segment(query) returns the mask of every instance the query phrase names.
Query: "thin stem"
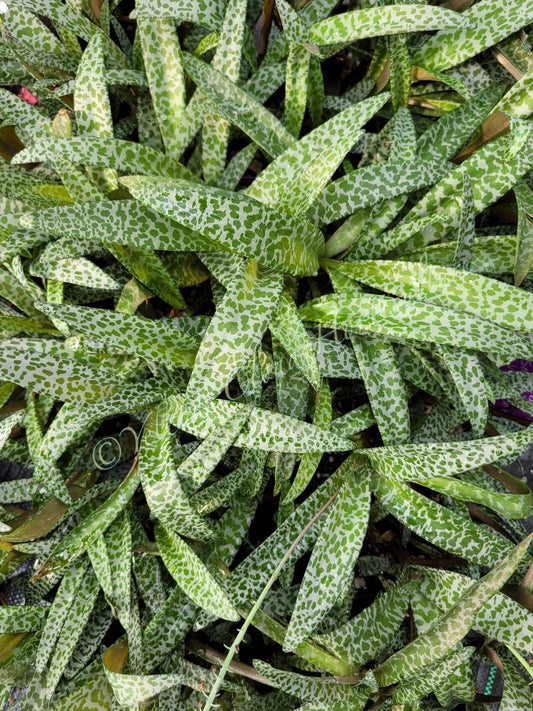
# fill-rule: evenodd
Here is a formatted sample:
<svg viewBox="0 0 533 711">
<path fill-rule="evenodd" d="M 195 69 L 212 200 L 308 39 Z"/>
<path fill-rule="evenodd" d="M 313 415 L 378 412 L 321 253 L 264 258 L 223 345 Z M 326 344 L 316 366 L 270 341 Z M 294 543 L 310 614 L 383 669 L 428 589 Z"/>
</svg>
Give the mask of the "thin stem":
<svg viewBox="0 0 533 711">
<path fill-rule="evenodd" d="M 207 699 L 204 711 L 211 711 L 214 702 L 222 683 L 240 644 L 242 641 L 255 615 L 258 611 L 271 588 L 289 557 L 302 539 L 305 534 L 337 497 L 339 490 L 337 490 L 325 503 L 300 532 L 279 562 L 248 615 L 227 654 L 223 664 Z"/>
</svg>

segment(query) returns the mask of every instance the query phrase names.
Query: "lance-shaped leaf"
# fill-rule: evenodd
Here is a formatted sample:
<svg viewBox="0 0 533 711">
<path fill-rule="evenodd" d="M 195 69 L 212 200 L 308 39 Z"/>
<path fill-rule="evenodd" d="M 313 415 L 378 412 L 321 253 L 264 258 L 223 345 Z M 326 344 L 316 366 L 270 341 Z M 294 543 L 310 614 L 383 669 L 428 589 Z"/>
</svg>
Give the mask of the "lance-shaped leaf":
<svg viewBox="0 0 533 711">
<path fill-rule="evenodd" d="M 487 636 L 517 648 L 526 654 L 533 643 L 533 613 L 514 600 L 502 593 L 497 592 L 477 610 L 472 626 L 474 629 Z M 431 609 L 445 612 L 455 604 L 470 588 L 474 581 L 465 575 L 450 571 L 430 569 L 418 570 L 418 587 L 421 594 L 426 598 Z"/>
<path fill-rule="evenodd" d="M 224 387 L 230 383 L 238 371 L 251 356 L 260 343 L 279 300 L 283 284 L 281 276 L 261 267 L 253 260 L 246 260 L 243 264 L 241 270 L 227 291 L 222 302 L 218 306 L 200 346 L 195 364 L 187 389 L 187 396 L 200 400 L 216 397 Z"/>
<path fill-rule="evenodd" d="M 517 480 L 517 486 L 521 489 L 522 493 L 505 494 L 491 491 L 472 483 L 451 477 L 441 476 L 443 477 L 432 477 L 424 480 L 424 486 L 440 492 L 459 500 L 481 504 L 509 518 L 527 518 L 531 511 L 531 491 L 525 483 Z"/>
<path fill-rule="evenodd" d="M 316 391 L 320 386 L 320 370 L 313 344 L 308 335 L 299 317 L 298 312 L 293 300 L 289 295 L 284 293 L 281 297 L 275 313 L 269 325 L 272 335 L 276 337 L 283 346 L 286 352 L 290 355 L 296 366 L 307 378 Z"/>
<path fill-rule="evenodd" d="M 393 695 L 394 702 L 398 704 L 415 704 L 422 698 L 433 692 L 438 694 L 454 674 L 462 672 L 469 675 L 469 684 L 465 685 L 468 696 L 465 700 L 473 700 L 475 696 L 475 688 L 471 665 L 469 662 L 475 649 L 474 647 L 465 647 L 450 653 L 438 662 L 425 667 L 420 673 L 400 682 Z M 465 698 L 457 696 L 456 698 Z"/>
<path fill-rule="evenodd" d="M 0 345 L 2 360 L 0 364 L 0 377 L 39 393 L 47 393 L 59 400 L 93 401 L 114 393 L 124 384 L 124 380 L 103 368 L 99 370 L 92 368 L 77 361 L 63 344 L 53 343 L 53 349 L 33 350 L 26 347 L 24 339 L 5 339 Z"/>
<path fill-rule="evenodd" d="M 461 13 L 462 22 L 454 26 L 458 29 L 434 27 L 440 31 L 428 39 L 415 54 L 413 61 L 415 65 L 438 72 L 461 63 L 494 45 L 533 21 L 533 10 L 529 3 L 518 0 L 502 1 L 482 0 Z"/>
<path fill-rule="evenodd" d="M 113 167 L 123 173 L 154 175 L 170 178 L 196 180 L 195 176 L 184 166 L 149 145 L 118 139 L 84 136 L 35 141 L 30 147 L 18 152 L 12 163 L 28 163 L 61 160 L 101 168 Z"/>
<path fill-rule="evenodd" d="M 41 672 L 46 669 L 63 626 L 68 618 L 72 601 L 87 575 L 89 562 L 85 559 L 81 559 L 66 570 L 51 607 L 49 611 L 43 633 L 40 639 L 38 654 L 36 658 L 36 671 Z"/>
<path fill-rule="evenodd" d="M 180 536 L 158 524 L 155 529 L 156 541 L 164 563 L 176 582 L 193 601 L 203 609 L 219 617 L 230 620 L 239 620 L 240 616 L 222 589 L 198 557 Z"/>
<path fill-rule="evenodd" d="M 422 443 L 376 448 L 365 451 L 377 472 L 397 481 L 421 481 L 434 475 L 450 476 L 503 459 L 512 459 L 524 452 L 533 440 L 533 431 L 527 429 L 520 432 L 472 441 L 454 443 L 450 442 Z"/>
<path fill-rule="evenodd" d="M 496 353 L 509 361 L 517 357 L 529 358 L 531 351 L 530 339 L 480 318 L 471 315 L 432 304 L 367 294 L 347 295 L 343 293 L 326 296 L 304 304 L 299 310 L 303 319 L 338 327 L 353 329 L 358 332 L 381 335 L 392 340 L 432 342 L 491 353 Z"/>
<path fill-rule="evenodd" d="M 231 251 L 236 252 L 265 265 L 298 274 L 314 275 L 319 269 L 314 247 L 320 234 L 318 229 L 304 219 L 292 215 L 287 211 L 268 207 L 241 193 L 228 192 L 217 188 L 197 185 L 184 181 L 167 182 L 138 177 L 129 177 L 122 180 L 136 198 L 143 204 L 224 246 Z"/>
<path fill-rule="evenodd" d="M 390 60 L 390 82 L 392 101 L 393 107 L 395 111 L 407 106 L 411 87 L 411 60 L 407 45 L 407 38 L 405 34 L 400 34 L 387 37 Z"/>
<path fill-rule="evenodd" d="M 354 337 L 352 341 L 374 416 L 377 422 L 384 444 L 399 444 L 410 440 L 410 426 L 407 391 L 399 367 L 395 352 L 391 344 L 385 340 L 371 337 Z"/>
<path fill-rule="evenodd" d="M 192 506 L 183 488 L 177 473 L 172 450 L 172 440 L 168 425 L 168 412 L 164 401 L 156 410 L 152 410 L 145 424 L 139 454 L 139 468 L 143 489 L 152 515 L 160 520 L 165 526 L 193 538 L 209 538 L 212 534 L 210 527 Z"/>
<path fill-rule="evenodd" d="M 475 217 L 474 200 L 470 180 L 468 173 L 463 173 L 463 186 L 461 202 L 461 217 L 457 237 L 457 246 L 453 262 L 453 266 L 458 269 L 466 270 L 470 269 L 470 265 L 472 258 L 472 254 L 475 238 Z"/>
<path fill-rule="evenodd" d="M 161 17 L 178 19 L 182 22 L 188 22 L 201 25 L 203 27 L 214 30 L 219 30 L 224 16 L 224 0 L 140 0 L 136 5 L 135 11 L 138 17 Z"/>
<path fill-rule="evenodd" d="M 182 152 L 175 144 L 180 131 L 180 124 L 186 101 L 185 92 L 185 79 L 181 62 L 180 47 L 174 19 L 159 17 L 141 18 L 138 22 L 138 29 L 144 64 L 153 103 L 166 154 L 178 161 Z"/>
<path fill-rule="evenodd" d="M 407 249 L 415 248 L 439 240 L 452 230 L 460 228 L 461 214 L 456 196 L 461 194 L 464 183 L 463 172 L 467 172 L 471 184 L 474 201 L 474 212 L 478 214 L 505 194 L 531 168 L 533 157 L 528 147 L 533 142 L 533 135 L 530 125 L 526 122 L 516 144 L 514 132 L 497 137 L 477 150 L 463 163 L 450 172 L 430 190 L 423 197 L 397 226 L 387 233 L 387 239 L 389 251 L 406 241 L 405 229 L 412 223 L 412 235 L 405 245 Z M 423 230 L 416 223 L 417 219 L 440 214 L 446 217 Z"/>
<path fill-rule="evenodd" d="M 309 700 L 323 704 L 320 708 L 328 708 L 332 711 L 341 711 L 348 708 L 352 711 L 363 711 L 369 696 L 352 685 L 341 684 L 333 677 L 316 677 L 279 670 L 260 660 L 255 660 L 254 665 L 257 670 L 269 679 L 279 688 L 287 693 L 302 699 Z M 314 708 L 307 706 L 303 708 Z"/>
<path fill-rule="evenodd" d="M 103 344 L 120 352 L 133 353 L 150 361 L 161 362 L 175 368 L 192 366 L 199 343 L 194 333 L 188 331 L 186 321 L 183 328 L 179 318 L 175 324 L 169 320 L 150 320 L 138 315 L 128 315 L 107 310 L 61 304 L 41 304 L 42 310 L 68 334 L 84 334 L 88 342 L 97 345 Z"/>
<path fill-rule="evenodd" d="M 415 6 L 407 4 L 362 9 L 335 15 L 317 23 L 310 28 L 309 35 L 311 40 L 319 45 L 329 45 L 339 43 L 349 43 L 363 38 L 412 32 L 464 27 L 467 23 L 460 14 L 440 7 L 432 8 L 425 6 Z"/>
<path fill-rule="evenodd" d="M 285 497 L 288 501 L 293 501 L 305 491 L 317 469 L 320 463 L 322 456 L 319 452 L 312 454 L 304 454 L 301 460 L 296 474 L 290 488 Z M 315 408 L 313 418 L 313 423 L 320 427 L 327 428 L 331 428 L 332 408 L 332 398 L 329 383 L 327 379 L 323 379 L 315 398 Z M 339 434 L 345 434 L 340 431 Z"/>
<path fill-rule="evenodd" d="M 358 557 L 366 530 L 370 508 L 370 472 L 365 468 L 348 473 L 337 497 L 327 512 L 322 522 L 320 533 L 315 545 L 301 585 L 284 642 L 284 650 L 293 651 L 300 642 L 310 635 L 336 602 L 346 581 L 353 575 L 353 568 Z"/>
<path fill-rule="evenodd" d="M 74 103 L 77 124 L 80 133 L 107 138 L 113 137 L 113 123 L 105 76 L 104 53 L 102 35 L 96 34 L 90 41 L 85 50 L 79 65 L 75 80 Z M 103 169 L 89 172 L 95 183 L 105 192 L 110 192 L 118 187 L 116 170 L 112 169 Z"/>
<path fill-rule="evenodd" d="M 38 574 L 40 576 L 56 572 L 68 565 L 85 552 L 95 539 L 106 529 L 125 507 L 132 497 L 139 483 L 140 479 L 136 463 L 125 478 L 107 500 L 85 518 L 61 540 L 41 567 Z"/>
<path fill-rule="evenodd" d="M 97 34 L 101 35 L 106 51 L 114 63 L 120 66 L 127 65 L 127 59 L 114 41 L 92 22 L 74 6 L 66 5 L 59 0 L 15 0 L 10 4 L 15 7 L 20 4 L 26 9 L 48 18 L 61 27 L 74 33 L 88 42 Z"/>
<path fill-rule="evenodd" d="M 340 263 L 336 268 L 354 279 L 386 292 L 409 299 L 415 299 L 478 316 L 510 329 L 528 332 L 533 322 L 533 295 L 524 290 L 485 276 L 439 266 L 423 262 L 417 263 L 392 260 L 370 260 L 357 262 Z"/>
<path fill-rule="evenodd" d="M 217 49 L 211 64 L 212 68 L 222 73 L 232 82 L 238 83 L 246 24 L 246 14 L 247 4 L 246 0 L 230 0 L 226 6 L 224 20 L 219 36 Z M 204 178 L 209 183 L 215 182 L 224 169 L 231 124 L 222 118 L 206 117 L 202 133 L 202 162 Z"/>
<path fill-rule="evenodd" d="M 285 151 L 264 169 L 247 190 L 247 195 L 273 207 L 280 206 L 295 214 L 302 213 L 308 209 L 325 186 L 346 155 L 357 141 L 360 130 L 385 103 L 389 95 L 385 93 L 362 102 L 339 113 L 311 132 Z M 321 246 L 323 242 L 319 241 L 316 246 Z"/>
<path fill-rule="evenodd" d="M 464 408 L 470 420 L 474 437 L 479 438 L 483 436 L 488 416 L 488 402 L 490 395 L 490 388 L 485 378 L 479 358 L 476 354 L 455 350 L 447 346 L 441 345 L 439 350 L 458 390 Z"/>
<path fill-rule="evenodd" d="M 521 284 L 533 265 L 533 193 L 527 184 L 523 183 L 518 183 L 513 189 L 516 197 L 518 213 L 518 220 L 516 240 L 516 248 L 514 270 L 513 268 L 515 285 L 517 286 Z"/>
<path fill-rule="evenodd" d="M 503 560 L 485 576 L 475 583 L 457 603 L 425 633 L 388 659 L 374 672 L 376 679 L 382 687 L 409 676 L 414 671 L 434 662 L 455 646 L 470 630 L 477 610 L 494 595 L 512 574 L 525 554 L 533 536 L 530 536 L 510 551 Z"/>
<path fill-rule="evenodd" d="M 235 441 L 236 446 L 267 451 L 275 451 L 299 454 L 310 452 L 341 451 L 350 451 L 355 447 L 351 441 L 316 426 L 279 413 L 226 400 L 215 400 L 201 403 L 200 407 L 193 401 L 182 396 L 177 396 L 169 399 L 168 416 L 170 422 L 181 429 L 203 439 L 209 435 L 217 432 L 232 412 L 236 415 L 244 410 L 248 412 L 248 423 Z"/>
<path fill-rule="evenodd" d="M 467 556 L 470 561 L 483 565 L 492 565 L 509 552 L 511 545 L 507 539 L 493 531 L 493 529 L 474 524 L 471 519 L 456 513 L 415 491 L 407 485 L 384 477 L 379 477 L 375 489 L 376 496 L 385 509 L 412 531 L 426 540 L 443 549 L 458 556 Z"/>
<path fill-rule="evenodd" d="M 489 114 L 500 94 L 493 91 L 481 100 L 472 100 L 447 113 L 422 134 L 418 142 L 420 158 L 412 164 L 398 166 L 394 161 L 383 164 L 372 164 L 358 169 L 327 185 L 308 212 L 308 217 L 316 224 L 328 224 L 361 208 L 374 205 L 379 201 L 397 197 L 432 184 L 448 173 L 452 167 L 449 161 L 479 125 L 479 122 Z M 487 172 L 481 172 L 486 180 Z M 491 180 L 496 177 L 491 174 Z"/>
<path fill-rule="evenodd" d="M 293 135 L 298 137 L 300 133 L 304 117 L 307 101 L 307 95 L 310 60 L 311 56 L 307 48 L 300 44 L 292 44 L 289 53 L 287 60 L 286 85 L 285 112 L 285 123 L 288 131 Z"/>
<path fill-rule="evenodd" d="M 409 606 L 409 598 L 414 582 L 406 585 L 395 585 L 390 587 L 371 604 L 340 627 L 326 634 L 316 636 L 319 642 L 343 659 L 359 666 L 368 662 L 376 657 L 391 644 L 404 618 Z"/>
<path fill-rule="evenodd" d="M 141 250 L 112 243 L 105 243 L 106 247 L 121 264 L 150 290 L 176 309 L 184 310 L 186 305 L 177 285 L 160 258 L 153 250 Z"/>
<path fill-rule="evenodd" d="M 67 614 L 44 674 L 43 693 L 50 699 L 63 673 L 83 631 L 86 623 L 91 613 L 99 591 L 99 586 L 93 571 L 89 568 L 85 573 L 78 588 L 72 593 L 72 597 L 62 600 Z M 28 693 L 31 694 L 31 683 Z"/>
<path fill-rule="evenodd" d="M 45 606 L 16 605 L 0 606 L 0 632 L 3 634 L 9 633 L 14 634 L 24 632 L 36 631 L 41 629 L 48 613 L 49 609 Z"/>
<path fill-rule="evenodd" d="M 176 586 L 164 601 L 143 632 L 145 669 L 153 670 L 162 663 L 168 654 L 172 652 L 176 645 L 183 641 L 198 613 L 198 606 L 188 598 L 179 586 Z"/>
<path fill-rule="evenodd" d="M 86 240 L 99 240 L 103 243 L 110 242 L 146 249 L 182 251 L 193 249 L 217 250 L 222 247 L 201 235 L 195 235 L 151 209 L 144 206 L 133 200 L 117 201 L 105 200 L 46 209 L 26 214 L 20 218 L 20 223 L 25 227 L 49 234 L 56 234 Z"/>
<path fill-rule="evenodd" d="M 269 155 L 275 157 L 279 155 L 294 142 L 294 138 L 272 113 L 263 107 L 250 93 L 239 87 L 223 74 L 192 55 L 184 53 L 182 57 L 183 65 L 196 84 L 211 100 L 210 111 L 236 125 Z"/>
</svg>

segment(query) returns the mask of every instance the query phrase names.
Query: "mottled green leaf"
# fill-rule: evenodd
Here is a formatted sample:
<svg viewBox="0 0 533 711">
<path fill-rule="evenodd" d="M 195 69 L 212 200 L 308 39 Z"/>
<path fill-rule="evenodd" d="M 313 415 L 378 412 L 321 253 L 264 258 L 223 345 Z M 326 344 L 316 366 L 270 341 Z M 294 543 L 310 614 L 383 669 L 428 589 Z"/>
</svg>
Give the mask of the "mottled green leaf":
<svg viewBox="0 0 533 711">
<path fill-rule="evenodd" d="M 347 43 L 368 37 L 418 31 L 439 30 L 445 28 L 461 28 L 468 24 L 460 14 L 443 8 L 409 4 L 403 5 L 397 5 L 367 8 L 335 15 L 319 22 L 310 28 L 309 35 L 312 41 L 319 45 L 328 45 L 338 43 Z"/>
<path fill-rule="evenodd" d="M 157 545 L 166 566 L 178 585 L 184 590 L 188 596 L 202 608 L 225 619 L 238 620 L 239 615 L 222 589 L 198 557 L 180 536 L 158 524 L 155 531 Z"/>
<path fill-rule="evenodd" d="M 312 632 L 329 611 L 338 598 L 346 580 L 353 575 L 353 569 L 361 548 L 368 519 L 370 504 L 370 484 L 368 471 L 363 468 L 354 473 L 349 471 L 337 497 L 323 518 L 320 534 L 316 542 L 301 585 L 284 642 L 284 649 L 291 651 Z"/>
<path fill-rule="evenodd" d="M 300 309 L 300 315 L 306 320 L 322 323 L 335 327 L 348 328 L 361 333 L 371 333 L 399 341 L 411 340 L 437 343 L 498 354 L 508 361 L 518 357 L 528 358 L 531 353 L 530 340 L 508 329 L 500 327 L 482 318 L 432 304 L 367 294 L 350 295 L 336 294 L 322 297 L 303 305 Z"/>
<path fill-rule="evenodd" d="M 231 251 L 239 253 L 266 265 L 296 273 L 313 274 L 317 272 L 317 259 L 310 247 L 316 244 L 318 229 L 305 220 L 291 215 L 288 211 L 270 208 L 241 193 L 231 193 L 212 187 L 205 187 L 182 181 L 165 182 L 132 177 L 122 179 L 134 196 L 145 205 L 219 243 Z"/>
<path fill-rule="evenodd" d="M 294 139 L 278 120 L 249 93 L 236 85 L 223 74 L 194 56 L 184 53 L 182 59 L 184 67 L 200 89 L 207 95 L 212 103 L 208 106 L 211 112 L 235 124 L 268 154 L 274 157 L 280 154 L 293 143 Z"/>
<path fill-rule="evenodd" d="M 240 272 L 227 291 L 222 302 L 218 306 L 200 346 L 187 390 L 187 396 L 199 400 L 216 397 L 225 386 L 230 383 L 241 367 L 259 345 L 278 302 L 282 288 L 282 280 L 280 276 L 260 267 L 253 260 L 247 260 L 243 264 Z"/>
<path fill-rule="evenodd" d="M 466 635 L 472 625 L 475 613 L 507 580 L 514 571 L 526 552 L 531 540 L 531 535 L 509 552 L 506 557 L 485 576 L 475 584 L 429 630 L 384 662 L 374 673 L 379 684 L 386 685 L 408 676 L 414 669 L 418 669 L 440 658 Z"/>
<path fill-rule="evenodd" d="M 455 29 L 436 26 L 439 31 L 427 40 L 414 56 L 413 61 L 415 65 L 423 67 L 429 70 L 440 71 L 456 65 L 487 49 L 531 22 L 533 18 L 533 10 L 530 5 L 519 0 L 512 0 L 508 2 L 489 0 L 481 0 L 461 13 L 462 22 L 457 24 Z"/>
</svg>

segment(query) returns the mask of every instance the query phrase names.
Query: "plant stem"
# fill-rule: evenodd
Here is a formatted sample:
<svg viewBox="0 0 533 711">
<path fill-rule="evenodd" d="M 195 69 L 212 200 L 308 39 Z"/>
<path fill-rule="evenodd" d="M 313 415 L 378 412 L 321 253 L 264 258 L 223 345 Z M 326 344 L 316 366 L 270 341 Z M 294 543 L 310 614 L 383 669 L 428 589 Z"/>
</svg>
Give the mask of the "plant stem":
<svg viewBox="0 0 533 711">
<path fill-rule="evenodd" d="M 215 699 L 227 672 L 240 644 L 242 641 L 255 615 L 258 611 L 272 586 L 278 577 L 285 563 L 305 534 L 324 512 L 330 506 L 337 496 L 340 490 L 339 488 L 324 504 L 300 532 L 279 562 L 242 625 L 230 648 L 208 697 L 203 711 L 211 711 Z"/>
</svg>

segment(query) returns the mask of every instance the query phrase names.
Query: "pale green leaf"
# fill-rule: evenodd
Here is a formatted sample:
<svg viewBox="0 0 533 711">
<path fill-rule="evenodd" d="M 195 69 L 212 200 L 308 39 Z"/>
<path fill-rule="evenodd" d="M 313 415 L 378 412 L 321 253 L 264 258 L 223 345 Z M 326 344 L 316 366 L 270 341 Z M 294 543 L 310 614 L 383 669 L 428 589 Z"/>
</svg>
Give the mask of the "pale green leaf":
<svg viewBox="0 0 533 711">
<path fill-rule="evenodd" d="M 361 9 L 335 15 L 319 22 L 311 27 L 309 33 L 310 39 L 318 45 L 329 45 L 339 43 L 349 43 L 363 38 L 376 36 L 419 31 L 440 30 L 444 28 L 461 28 L 468 24 L 462 15 L 444 8 L 410 4 L 402 5 L 397 4 Z"/>
<path fill-rule="evenodd" d="M 187 390 L 187 396 L 199 400 L 216 397 L 224 387 L 228 385 L 259 345 L 278 302 L 282 288 L 281 276 L 260 267 L 253 260 L 248 260 L 242 264 L 241 271 L 228 289 L 223 300 L 218 306 L 200 346 Z"/>
<path fill-rule="evenodd" d="M 185 69 L 197 85 L 209 98 L 212 103 L 208 106 L 211 112 L 235 124 L 268 154 L 274 157 L 280 154 L 294 142 L 294 138 L 274 116 L 271 112 L 266 109 L 248 92 L 236 85 L 223 74 L 194 56 L 184 53 L 182 59 Z"/>
<path fill-rule="evenodd" d="M 384 104 L 389 97 L 386 93 L 362 102 L 339 113 L 311 132 L 285 151 L 265 169 L 261 173 L 247 190 L 247 195 L 271 206 L 280 206 L 295 214 L 302 213 L 308 209 L 325 186 L 343 159 L 356 142 L 360 134 L 360 130 Z"/>
<path fill-rule="evenodd" d="M 352 578 L 354 566 L 360 551 L 367 525 L 370 506 L 370 479 L 368 470 L 363 468 L 354 473 L 349 471 L 337 497 L 323 518 L 320 533 L 315 545 L 301 585 L 284 642 L 284 650 L 294 651 L 295 647 L 314 631 L 319 622 L 326 616 L 338 598 L 347 579 Z"/>
<path fill-rule="evenodd" d="M 483 565 L 494 565 L 500 558 L 508 553 L 511 545 L 507 539 L 493 531 L 493 529 L 474 524 L 471 520 L 456 513 L 415 491 L 406 484 L 381 476 L 376 483 L 375 492 L 378 499 L 387 511 L 392 514 L 409 529 L 431 543 L 458 556 L 467 556 L 468 560 Z"/>
<path fill-rule="evenodd" d="M 138 30 L 145 69 L 159 127 L 165 148 L 166 155 L 178 161 L 182 153 L 179 137 L 181 120 L 186 101 L 185 94 L 186 90 L 178 37 L 173 19 L 162 17 L 140 17 L 138 21 Z"/>
<path fill-rule="evenodd" d="M 268 207 L 241 193 L 229 193 L 218 188 L 196 185 L 183 181 L 166 182 L 137 177 L 131 177 L 122 179 L 134 196 L 145 205 L 235 252 L 269 266 L 300 274 L 315 274 L 318 267 L 317 258 L 310 245 L 315 245 L 319 234 L 318 229 L 304 219 L 292 215 L 287 211 Z"/>
<path fill-rule="evenodd" d="M 437 343 L 496 354 L 508 361 L 518 357 L 528 358 L 531 354 L 531 339 L 469 314 L 418 301 L 406 301 L 389 297 L 368 294 L 348 295 L 343 293 L 321 297 L 300 307 L 300 314 L 303 319 L 342 328 L 348 328 L 360 333 L 372 333 L 397 341 L 417 341 Z"/>
<path fill-rule="evenodd" d="M 509 552 L 504 559 L 485 576 L 474 584 L 429 630 L 384 662 L 374 673 L 379 684 L 383 686 L 411 675 L 413 671 L 432 663 L 441 657 L 464 637 L 472 626 L 475 613 L 507 580 L 514 571 L 525 554 L 531 540 L 531 535 Z"/>
<path fill-rule="evenodd" d="M 239 615 L 222 589 L 198 557 L 180 536 L 158 524 L 155 530 L 156 541 L 164 563 L 176 582 L 192 600 L 203 609 L 225 619 L 232 620 L 240 620 Z"/>
<path fill-rule="evenodd" d="M 481 0 L 461 13 L 462 22 L 457 24 L 455 29 L 436 26 L 439 31 L 427 40 L 414 56 L 413 60 L 414 64 L 429 70 L 440 71 L 459 64 L 490 47 L 533 21 L 533 9 L 529 3 L 521 0 L 499 1 Z"/>
</svg>

